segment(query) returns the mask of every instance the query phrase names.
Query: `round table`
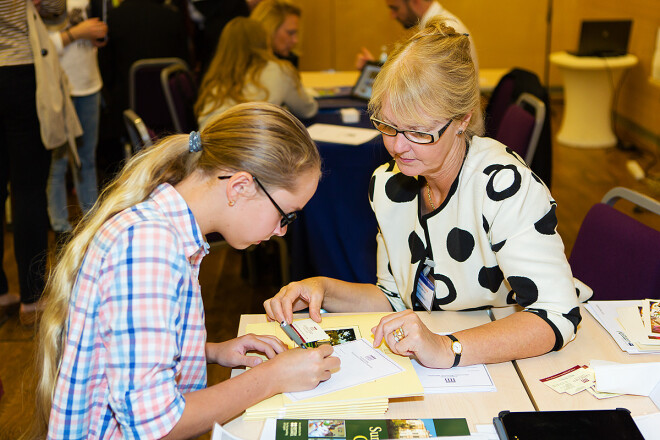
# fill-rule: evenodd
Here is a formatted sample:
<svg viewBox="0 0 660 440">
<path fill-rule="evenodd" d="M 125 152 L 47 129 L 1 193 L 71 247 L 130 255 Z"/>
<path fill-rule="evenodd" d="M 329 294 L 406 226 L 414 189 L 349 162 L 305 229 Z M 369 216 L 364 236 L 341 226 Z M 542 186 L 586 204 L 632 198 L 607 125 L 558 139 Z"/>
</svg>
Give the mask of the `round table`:
<svg viewBox="0 0 660 440">
<path fill-rule="evenodd" d="M 592 148 L 611 147 L 616 145 L 617 139 L 612 129 L 611 110 L 613 94 L 620 80 L 624 70 L 637 64 L 638 60 L 636 56 L 630 54 L 617 57 L 578 57 L 565 52 L 558 52 L 550 54 L 550 62 L 560 68 L 564 82 L 565 98 L 565 109 L 561 126 L 557 136 L 557 141 L 563 145 L 586 148 Z"/>
</svg>

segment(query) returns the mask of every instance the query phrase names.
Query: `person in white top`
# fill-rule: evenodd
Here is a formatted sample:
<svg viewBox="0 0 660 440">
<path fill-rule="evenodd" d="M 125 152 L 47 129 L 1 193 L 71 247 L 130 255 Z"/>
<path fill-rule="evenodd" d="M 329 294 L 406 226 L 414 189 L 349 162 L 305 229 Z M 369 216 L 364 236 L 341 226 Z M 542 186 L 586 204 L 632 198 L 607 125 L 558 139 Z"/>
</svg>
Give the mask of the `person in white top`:
<svg viewBox="0 0 660 440">
<path fill-rule="evenodd" d="M 215 55 L 202 81 L 197 101 L 194 108 L 200 128 L 204 128 L 212 118 L 238 103 L 254 101 L 264 101 L 286 107 L 298 118 L 311 118 L 317 113 L 318 104 L 303 88 L 297 71 L 289 62 L 278 60 L 272 52 L 267 33 L 263 26 L 252 18 L 238 17 L 230 21 L 223 30 Z"/>
<path fill-rule="evenodd" d="M 81 210 L 85 213 L 91 209 L 98 195 L 96 168 L 96 149 L 98 138 L 101 80 L 97 58 L 97 48 L 104 46 L 108 28 L 106 24 L 98 18 L 88 18 L 89 0 L 67 0 L 68 14 L 65 30 L 50 32 L 51 39 L 57 49 L 61 64 L 69 80 L 73 102 L 83 129 L 83 135 L 77 147 L 82 167 L 74 173 L 74 185 Z M 68 219 L 69 215 L 67 206 L 66 177 L 68 157 L 64 146 L 53 151 L 47 191 L 48 195 L 48 212 L 51 224 L 59 241 L 59 235 L 71 231 L 72 227 Z"/>
<path fill-rule="evenodd" d="M 441 4 L 434 0 L 385 0 L 390 11 L 392 17 L 401 23 L 406 29 L 410 29 L 416 26 L 421 30 L 432 17 L 440 16 L 451 26 L 455 29 L 456 32 L 468 34 L 470 45 L 470 51 L 473 63 L 478 75 L 478 61 L 477 54 L 473 38 L 468 29 L 458 17 L 443 7 Z M 367 61 L 374 60 L 373 56 L 366 48 L 362 48 L 361 52 L 357 54 L 356 65 L 357 69 L 361 69 Z"/>
</svg>

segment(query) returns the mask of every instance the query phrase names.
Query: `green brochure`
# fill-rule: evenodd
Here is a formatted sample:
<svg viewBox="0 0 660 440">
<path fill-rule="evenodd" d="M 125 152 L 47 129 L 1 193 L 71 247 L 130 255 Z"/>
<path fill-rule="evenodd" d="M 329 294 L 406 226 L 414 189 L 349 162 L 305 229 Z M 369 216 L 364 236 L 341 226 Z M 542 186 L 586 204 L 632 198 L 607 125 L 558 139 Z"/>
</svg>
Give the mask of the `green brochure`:
<svg viewBox="0 0 660 440">
<path fill-rule="evenodd" d="M 358 420 L 344 419 L 277 419 L 275 440 L 301 440 L 324 439 L 369 440 L 402 439 L 413 439 L 450 436 L 467 436 L 471 435 L 465 418 L 448 418 L 444 419 L 362 419 Z"/>
</svg>

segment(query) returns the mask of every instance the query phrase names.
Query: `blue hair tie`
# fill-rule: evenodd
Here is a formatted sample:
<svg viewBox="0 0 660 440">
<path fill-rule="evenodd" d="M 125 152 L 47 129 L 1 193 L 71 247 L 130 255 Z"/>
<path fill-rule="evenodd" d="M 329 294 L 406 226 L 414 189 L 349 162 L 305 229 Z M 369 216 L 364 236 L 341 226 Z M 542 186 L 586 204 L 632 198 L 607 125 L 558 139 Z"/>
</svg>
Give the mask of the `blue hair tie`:
<svg viewBox="0 0 660 440">
<path fill-rule="evenodd" d="M 200 134 L 198 131 L 191 131 L 189 137 L 189 152 L 193 153 L 196 152 L 200 152 L 202 149 L 202 144 Z"/>
</svg>

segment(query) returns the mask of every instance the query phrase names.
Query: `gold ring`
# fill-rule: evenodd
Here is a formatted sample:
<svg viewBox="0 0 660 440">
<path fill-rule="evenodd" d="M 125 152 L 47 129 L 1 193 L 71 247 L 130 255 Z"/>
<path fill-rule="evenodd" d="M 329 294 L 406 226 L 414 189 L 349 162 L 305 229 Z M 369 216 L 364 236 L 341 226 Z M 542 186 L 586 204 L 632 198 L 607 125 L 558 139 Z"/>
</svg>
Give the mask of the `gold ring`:
<svg viewBox="0 0 660 440">
<path fill-rule="evenodd" d="M 392 332 L 392 334 L 394 338 L 397 343 L 401 341 L 401 340 L 405 338 L 405 334 L 402 327 L 399 327 Z"/>
</svg>

